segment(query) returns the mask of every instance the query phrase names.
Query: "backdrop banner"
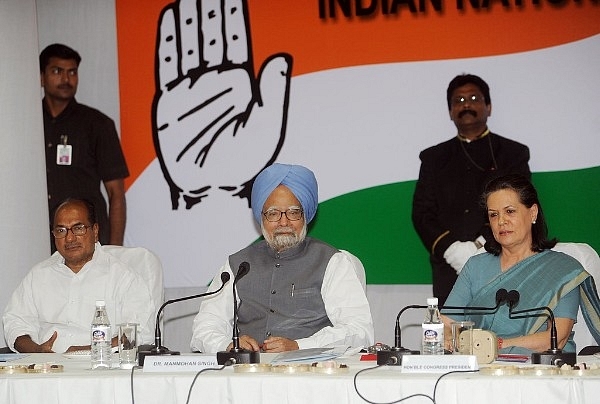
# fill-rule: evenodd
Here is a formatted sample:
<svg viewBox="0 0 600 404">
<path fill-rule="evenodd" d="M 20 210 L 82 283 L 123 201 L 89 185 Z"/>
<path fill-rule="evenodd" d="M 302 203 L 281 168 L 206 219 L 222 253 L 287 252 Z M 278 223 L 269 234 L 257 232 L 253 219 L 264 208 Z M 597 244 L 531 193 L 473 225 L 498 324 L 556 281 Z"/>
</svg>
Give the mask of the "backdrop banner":
<svg viewBox="0 0 600 404">
<path fill-rule="evenodd" d="M 173 2 L 162 0 L 116 0 L 122 143 L 132 175 L 127 181 L 128 220 L 125 243 L 149 248 L 160 256 L 164 266 L 166 288 L 206 285 L 230 254 L 250 244 L 260 236 L 249 208 L 250 185 L 260 170 L 273 162 L 302 164 L 314 170 L 319 182 L 320 206 L 310 234 L 357 255 L 365 264 L 368 284 L 430 284 L 431 276 L 427 254 L 410 221 L 413 191 L 419 168 L 419 151 L 457 135 L 446 105 L 446 89 L 451 78 L 463 73 L 477 74 L 490 84 L 493 112 L 488 124 L 492 131 L 530 146 L 531 166 L 552 234 L 564 241 L 586 242 L 600 250 L 600 216 L 592 213 L 600 202 L 600 75 L 600 2 L 596 0 L 509 0 L 498 2 L 479 0 L 370 1 L 332 0 L 299 1 L 295 0 L 184 0 Z"/>
</svg>

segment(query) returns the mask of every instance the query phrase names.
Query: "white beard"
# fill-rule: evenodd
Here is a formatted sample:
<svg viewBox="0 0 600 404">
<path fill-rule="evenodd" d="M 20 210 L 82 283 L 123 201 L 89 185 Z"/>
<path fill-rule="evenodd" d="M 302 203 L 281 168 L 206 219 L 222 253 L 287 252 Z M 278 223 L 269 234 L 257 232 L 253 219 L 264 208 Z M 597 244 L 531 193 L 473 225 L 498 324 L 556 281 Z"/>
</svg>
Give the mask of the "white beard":
<svg viewBox="0 0 600 404">
<path fill-rule="evenodd" d="M 272 238 L 265 230 L 263 223 L 261 223 L 261 228 L 263 236 L 271 248 L 278 252 L 281 252 L 297 245 L 303 241 L 306 237 L 307 231 L 307 224 L 305 222 L 299 234 L 296 234 L 291 227 L 281 227 L 274 230 Z"/>
</svg>

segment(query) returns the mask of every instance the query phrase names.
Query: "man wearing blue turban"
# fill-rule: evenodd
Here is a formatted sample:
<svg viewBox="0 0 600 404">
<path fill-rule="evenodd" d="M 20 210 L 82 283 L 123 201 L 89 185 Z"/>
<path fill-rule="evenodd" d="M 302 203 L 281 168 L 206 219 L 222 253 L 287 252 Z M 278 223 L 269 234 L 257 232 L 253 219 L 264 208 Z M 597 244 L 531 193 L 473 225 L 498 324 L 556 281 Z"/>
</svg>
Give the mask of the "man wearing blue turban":
<svg viewBox="0 0 600 404">
<path fill-rule="evenodd" d="M 251 198 L 253 215 L 257 223 L 261 224 L 263 205 L 271 193 L 280 185 L 284 185 L 291 191 L 301 204 L 303 209 L 306 222 L 310 223 L 316 214 L 318 203 L 318 187 L 316 179 L 312 171 L 300 165 L 291 165 L 275 163 L 261 172 L 256 178 L 252 189 Z"/>
<path fill-rule="evenodd" d="M 253 215 L 261 228 L 264 239 L 233 254 L 219 271 L 209 290 L 214 290 L 221 285 L 220 274 L 225 271 L 235 276 L 242 262 L 250 264 L 250 272 L 235 285 L 240 299 L 238 310 L 239 342 L 240 348 L 254 351 L 277 352 L 299 349 L 340 346 L 362 347 L 373 344 L 374 334 L 372 319 L 365 291 L 365 277 L 363 265 L 356 257 L 346 251 L 339 250 L 321 241 L 307 236 L 307 226 L 316 215 L 318 204 L 318 185 L 313 172 L 300 165 L 273 164 L 262 171 L 256 178 L 252 188 L 251 201 Z M 191 346 L 193 350 L 212 353 L 230 349 L 233 330 L 233 288 L 225 288 L 222 292 L 204 301 L 195 319 Z"/>
</svg>

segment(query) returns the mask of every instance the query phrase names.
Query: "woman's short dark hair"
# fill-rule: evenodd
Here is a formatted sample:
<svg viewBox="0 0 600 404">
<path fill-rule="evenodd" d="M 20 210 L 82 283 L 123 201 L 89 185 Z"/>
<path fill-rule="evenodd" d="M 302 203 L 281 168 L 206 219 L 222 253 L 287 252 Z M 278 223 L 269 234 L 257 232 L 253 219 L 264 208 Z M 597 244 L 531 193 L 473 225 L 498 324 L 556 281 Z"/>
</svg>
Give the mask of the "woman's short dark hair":
<svg viewBox="0 0 600 404">
<path fill-rule="evenodd" d="M 535 203 L 538 207 L 538 214 L 535 223 L 532 223 L 532 251 L 539 252 L 554 247 L 557 242 L 556 238 L 552 239 L 548 239 L 548 231 L 542 207 L 536 190 L 531 182 L 525 177 L 519 174 L 511 174 L 492 179 L 484 188 L 481 203 L 487 211 L 487 201 L 490 195 L 494 192 L 507 189 L 515 192 L 518 196 L 520 202 L 528 208 L 531 208 Z M 495 255 L 499 255 L 501 251 L 501 246 L 495 239 L 487 240 L 485 246 L 486 250 Z"/>
</svg>

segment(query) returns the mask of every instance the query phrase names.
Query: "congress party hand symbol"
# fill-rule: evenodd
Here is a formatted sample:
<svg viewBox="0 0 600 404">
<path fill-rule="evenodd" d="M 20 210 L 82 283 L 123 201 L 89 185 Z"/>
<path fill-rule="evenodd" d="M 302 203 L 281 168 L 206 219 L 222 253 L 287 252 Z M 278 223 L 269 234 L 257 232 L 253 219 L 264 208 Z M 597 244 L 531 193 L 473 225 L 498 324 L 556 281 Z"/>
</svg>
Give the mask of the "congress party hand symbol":
<svg viewBox="0 0 600 404">
<path fill-rule="evenodd" d="M 178 208 L 182 197 L 188 209 L 213 192 L 219 190 L 238 197 L 248 197 L 251 182 L 261 169 L 275 160 L 282 146 L 285 135 L 292 61 L 291 55 L 275 54 L 265 60 L 256 77 L 254 71 L 246 2 L 241 0 L 180 0 L 165 7 L 161 14 L 158 31 L 155 73 L 156 89 L 152 109 L 154 143 L 163 173 L 170 187 L 173 210 Z"/>
</svg>

